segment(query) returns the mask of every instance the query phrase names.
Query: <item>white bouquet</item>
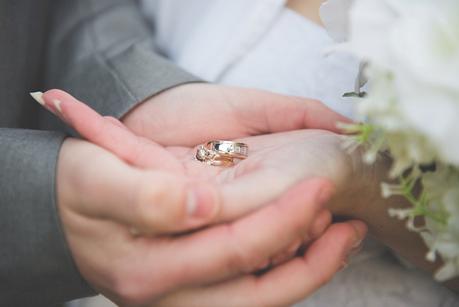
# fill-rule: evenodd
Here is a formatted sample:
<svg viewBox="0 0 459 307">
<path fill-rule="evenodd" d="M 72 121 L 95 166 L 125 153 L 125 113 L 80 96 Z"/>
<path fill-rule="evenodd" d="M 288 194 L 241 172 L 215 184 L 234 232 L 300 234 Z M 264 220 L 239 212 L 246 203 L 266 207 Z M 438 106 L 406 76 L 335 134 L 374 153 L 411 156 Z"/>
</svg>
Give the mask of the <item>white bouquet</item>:
<svg viewBox="0 0 459 307">
<path fill-rule="evenodd" d="M 382 184 L 382 196 L 403 195 L 413 206 L 408 209 L 388 209 L 391 215 L 408 220 L 408 227 L 419 232 L 430 250 L 426 258 L 432 261 L 439 255 L 445 264 L 435 275 L 437 280 L 443 281 L 459 275 L 459 0 L 328 0 L 321 9 L 322 18 L 331 35 L 339 42 L 335 50 L 350 52 L 362 61 L 362 75 L 356 83 L 356 90 L 346 96 L 356 96 L 357 108 L 365 124 L 348 126 L 349 132 L 357 133 L 358 142 L 370 144 L 365 159 L 370 163 L 382 149 L 390 152 L 394 162 L 390 174 L 392 178 L 398 178 L 398 185 Z M 421 216 L 426 220 L 422 226 L 415 226 L 414 219 Z M 413 190 L 420 184 L 422 191 L 418 193 Z M 363 80 L 369 80 L 362 92 Z"/>
</svg>

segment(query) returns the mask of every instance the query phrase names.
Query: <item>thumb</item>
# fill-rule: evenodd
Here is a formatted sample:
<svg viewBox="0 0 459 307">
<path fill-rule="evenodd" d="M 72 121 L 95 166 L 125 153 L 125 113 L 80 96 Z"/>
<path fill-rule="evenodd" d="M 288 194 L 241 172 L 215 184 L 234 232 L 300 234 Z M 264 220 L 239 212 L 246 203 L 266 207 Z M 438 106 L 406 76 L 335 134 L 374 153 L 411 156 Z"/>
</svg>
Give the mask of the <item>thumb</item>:
<svg viewBox="0 0 459 307">
<path fill-rule="evenodd" d="M 135 191 L 135 197 L 132 203 L 128 209 L 123 203 L 119 203 L 114 210 L 106 210 L 106 213 L 111 215 L 112 218 L 130 226 L 131 234 L 145 234 L 152 235 L 166 233 L 175 233 L 187 231 L 204 226 L 215 221 L 219 211 L 219 199 L 216 188 L 209 183 L 203 182 L 189 182 L 177 176 L 165 172 L 139 171 L 132 183 L 131 189 Z"/>
<path fill-rule="evenodd" d="M 129 227 L 143 234 L 154 234 L 182 232 L 200 227 L 213 222 L 218 214 L 220 205 L 219 195 L 216 187 L 210 183 L 189 181 L 185 176 L 177 175 L 162 171 L 144 170 L 130 166 L 122 161 L 112 154 L 90 143 L 81 140 L 67 139 L 61 149 L 58 170 L 58 204 L 74 212 L 91 218 L 109 220 Z"/>
</svg>

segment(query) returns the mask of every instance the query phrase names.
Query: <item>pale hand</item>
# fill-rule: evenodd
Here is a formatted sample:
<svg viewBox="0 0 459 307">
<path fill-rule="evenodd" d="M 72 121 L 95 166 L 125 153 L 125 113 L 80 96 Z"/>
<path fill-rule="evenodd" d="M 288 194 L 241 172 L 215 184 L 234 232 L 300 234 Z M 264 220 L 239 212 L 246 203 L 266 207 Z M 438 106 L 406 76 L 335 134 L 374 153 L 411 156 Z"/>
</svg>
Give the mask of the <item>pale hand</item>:
<svg viewBox="0 0 459 307">
<path fill-rule="evenodd" d="M 113 210 L 110 202 L 102 202 L 106 207 L 83 207 L 88 201 L 80 200 L 60 210 L 76 261 L 83 274 L 96 288 L 116 301 L 134 305 L 157 300 L 158 296 L 176 289 L 182 289 L 162 299 L 166 306 L 181 305 L 185 302 L 201 306 L 211 306 L 226 299 L 228 293 L 235 293 L 234 299 L 242 300 L 232 305 L 261 305 L 265 302 L 291 303 L 309 294 L 332 276 L 341 265 L 346 254 L 362 239 L 366 228 L 359 221 L 331 226 L 308 250 L 303 258 L 296 258 L 260 277 L 240 274 L 263 266 L 267 260 L 291 246 L 323 232 L 328 222 L 311 225 L 318 212 L 317 204 L 323 202 L 330 191 L 330 185 L 323 181 L 312 183 L 300 184 L 279 201 L 234 223 L 213 227 L 189 236 L 175 238 L 132 237 L 125 225 L 133 226 L 142 232 L 151 234 L 189 229 L 203 224 L 203 218 L 200 222 L 184 223 L 183 215 L 171 215 L 168 211 L 157 219 L 153 205 L 148 211 L 147 202 L 133 201 L 141 210 L 135 207 L 126 211 L 120 205 Z M 260 163 L 272 155 L 281 162 L 286 157 L 282 150 L 275 150 L 277 144 L 260 139 L 253 143 L 251 157 L 231 169 L 219 169 L 202 164 L 192 159 L 195 151 L 191 148 L 179 147 L 163 148 L 145 139 L 135 137 L 116 120 L 101 117 L 85 106 L 78 105 L 63 93 L 47 93 L 48 108 L 63 118 L 86 138 L 111 151 L 131 164 L 154 169 L 148 176 L 133 176 L 143 188 L 149 181 L 154 192 L 156 183 L 162 188 L 161 181 L 172 182 L 184 176 L 168 180 L 171 173 L 183 174 L 197 182 L 207 179 L 209 189 L 218 194 L 222 202 L 204 219 L 207 223 L 227 220 L 246 213 L 270 201 L 243 198 L 247 191 L 239 192 L 238 181 L 247 179 L 253 183 L 259 171 L 274 169 Z M 112 156 L 112 163 L 104 166 L 106 152 L 92 145 L 70 140 L 72 149 L 67 155 L 64 145 L 59 173 L 79 174 L 84 178 L 63 187 L 71 190 L 76 186 L 78 191 L 92 189 L 84 186 L 85 180 L 99 174 L 96 181 L 106 184 L 129 172 L 129 167 Z M 172 201 L 164 188 L 158 191 L 166 202 L 183 203 L 183 196 Z M 299 288 L 285 288 L 285 281 L 294 279 Z M 275 199 L 285 192 L 286 188 L 265 198 Z M 143 200 L 157 199 L 145 189 Z M 211 282 L 232 277 L 236 278 L 223 283 L 211 284 Z M 113 202 L 121 204 L 116 194 L 111 197 Z M 184 253 L 191 255 L 185 259 L 176 256 Z M 264 187 L 255 187 L 260 196 Z M 305 272 L 299 275 L 292 274 L 292 270 Z M 91 255 L 94 250 L 100 250 L 100 255 Z M 292 186 L 301 179 L 284 184 Z M 86 161 L 92 161 L 92 167 L 87 168 Z M 94 171 L 101 167 L 106 173 Z M 157 172 L 161 168 L 170 173 Z M 241 197 L 242 204 L 235 203 Z M 134 185 L 132 191 L 139 192 Z M 283 142 L 278 148 L 285 148 Z M 145 216 L 154 218 L 145 220 Z M 101 222 L 105 229 L 101 231 Z M 170 219 L 174 216 L 183 218 Z"/>
</svg>

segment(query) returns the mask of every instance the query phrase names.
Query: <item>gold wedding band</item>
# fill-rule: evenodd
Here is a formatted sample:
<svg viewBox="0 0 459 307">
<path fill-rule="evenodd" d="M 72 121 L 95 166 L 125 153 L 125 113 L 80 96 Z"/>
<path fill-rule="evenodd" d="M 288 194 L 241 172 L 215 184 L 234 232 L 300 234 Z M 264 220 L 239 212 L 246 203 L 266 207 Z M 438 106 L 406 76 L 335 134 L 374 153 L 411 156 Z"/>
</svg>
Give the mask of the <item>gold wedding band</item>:
<svg viewBox="0 0 459 307">
<path fill-rule="evenodd" d="M 223 156 L 238 159 L 244 159 L 248 157 L 248 146 L 243 143 L 234 142 L 230 141 L 211 141 L 206 144 L 206 148 L 215 152 Z"/>
<path fill-rule="evenodd" d="M 196 159 L 201 162 L 206 163 L 213 166 L 221 166 L 226 167 L 234 165 L 234 159 L 244 159 L 248 157 L 248 148 L 247 144 L 229 141 L 219 141 L 212 141 L 208 142 L 204 145 L 200 145 L 197 149 L 196 155 Z"/>
</svg>

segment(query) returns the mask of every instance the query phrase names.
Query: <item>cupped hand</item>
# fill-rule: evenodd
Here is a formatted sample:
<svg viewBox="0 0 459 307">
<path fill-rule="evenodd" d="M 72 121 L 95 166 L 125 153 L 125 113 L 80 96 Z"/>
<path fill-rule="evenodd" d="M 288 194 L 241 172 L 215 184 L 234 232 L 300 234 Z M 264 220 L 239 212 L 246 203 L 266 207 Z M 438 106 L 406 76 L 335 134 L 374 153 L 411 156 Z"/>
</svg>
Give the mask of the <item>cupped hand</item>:
<svg viewBox="0 0 459 307">
<path fill-rule="evenodd" d="M 264 208 L 236 221 L 206 228 L 195 232 L 179 235 L 167 235 L 163 232 L 162 209 L 180 203 L 181 181 L 165 173 L 134 168 L 101 148 L 85 141 L 67 138 L 62 148 L 59 158 L 57 179 L 58 211 L 70 250 L 80 272 L 91 286 L 122 306 L 143 306 L 170 299 L 181 302 L 178 306 L 188 305 L 182 299 L 171 293 L 179 292 L 181 297 L 190 295 L 188 290 L 183 293 L 183 289 L 206 289 L 210 287 L 227 287 L 233 291 L 235 286 L 256 279 L 250 273 L 266 266 L 268 260 L 299 240 L 313 240 L 317 233 L 324 232 L 329 223 L 317 224 L 317 218 L 333 189 L 325 180 L 312 180 L 299 183 L 282 197 L 267 204 Z M 279 277 L 287 278 L 286 273 L 296 268 L 308 273 L 299 278 L 306 285 L 301 291 L 312 291 L 335 272 L 345 259 L 348 252 L 364 235 L 365 227 L 358 223 L 341 226 L 341 231 L 329 236 L 328 241 L 332 241 L 332 250 L 326 250 L 324 246 L 311 253 L 309 259 L 286 266 L 278 273 Z M 145 227 L 154 232 L 146 236 L 132 235 L 131 227 L 141 228 Z M 294 291 L 285 286 L 276 290 L 278 295 L 271 294 L 280 302 L 285 301 L 285 291 Z M 266 283 L 278 283 L 278 279 L 274 276 L 259 278 Z M 324 251 L 331 254 L 321 262 L 322 270 L 317 266 L 319 259 L 324 257 Z M 260 296 L 267 296 L 269 288 L 257 289 Z M 211 301 L 207 294 L 193 299 Z M 233 280 L 227 284 L 220 284 L 224 280 Z M 186 215 L 183 220 L 172 221 L 178 223 L 186 221 Z M 293 292 L 298 295 L 298 288 Z"/>
<path fill-rule="evenodd" d="M 224 171 L 219 177 L 232 178 L 245 178 L 232 184 L 235 190 L 242 193 L 233 193 L 229 187 L 227 195 L 241 206 L 254 205 L 252 199 L 265 200 L 275 195 L 300 178 L 317 176 L 331 179 L 338 189 L 339 198 L 346 201 L 333 201 L 331 206 L 334 213 L 347 215 L 358 210 L 357 205 L 349 201 L 355 193 L 374 193 L 376 178 L 372 174 L 372 168 L 362 164 L 361 154 L 358 150 L 352 153 L 343 150 L 343 131 L 338 128 L 338 123 L 349 123 L 350 120 L 333 111 L 318 101 L 305 98 L 281 95 L 265 91 L 208 84 L 191 84 L 177 87 L 157 95 L 138 105 L 121 120 L 134 133 L 164 145 L 190 147 L 212 140 L 224 139 L 229 140 L 237 139 L 250 144 L 250 158 L 233 169 Z M 312 130 L 291 133 L 287 132 L 306 129 Z M 232 206 L 233 211 L 241 210 Z M 266 187 L 264 192 L 258 187 Z"/>
<path fill-rule="evenodd" d="M 275 199 L 304 178 L 311 178 L 315 176 L 314 172 L 306 174 L 297 171 L 301 168 L 292 163 L 292 154 L 298 155 L 301 167 L 310 159 L 302 155 L 305 151 L 314 149 L 321 142 L 315 141 L 309 148 L 298 147 L 298 144 L 305 144 L 308 138 L 314 139 L 325 132 L 317 131 L 302 131 L 275 136 L 263 136 L 244 139 L 251 147 L 250 158 L 238 163 L 234 168 L 228 169 L 212 167 L 194 160 L 194 148 L 182 147 L 162 147 L 147 139 L 135 136 L 120 122 L 112 118 L 104 118 L 66 94 L 58 91 L 53 91 L 45 94 L 45 106 L 67 122 L 85 138 L 109 150 L 132 165 L 184 175 L 198 181 L 204 180 L 220 187 L 220 211 L 214 222 L 228 220 L 244 214 Z M 290 302 L 294 296 L 299 299 L 312 291 L 333 275 L 342 263 L 344 254 L 361 239 L 365 229 L 364 225 L 355 221 L 331 227 L 326 233 L 332 233 L 315 242 L 323 248 L 313 257 L 315 248 L 309 249 L 303 259 L 323 256 L 325 250 L 331 252 L 342 251 L 331 256 L 322 265 L 323 275 L 302 279 L 309 287 L 287 289 L 280 287 L 279 280 L 289 277 L 281 273 L 257 277 L 251 275 L 243 276 L 227 282 L 198 287 L 190 283 L 188 289 L 175 292 L 164 298 L 165 306 L 195 301 L 201 306 L 211 306 L 213 302 L 224 299 L 222 295 L 227 291 L 237 294 L 242 301 L 234 305 L 243 305 L 266 296 L 266 291 L 275 284 L 279 286 L 278 291 L 272 292 L 272 298 L 280 302 Z M 250 265 L 248 270 L 264 266 L 269 259 L 304 240 L 314 239 L 324 232 L 329 221 L 326 217 L 323 223 L 304 222 L 303 227 L 309 227 L 312 234 L 303 238 L 293 238 L 286 244 L 282 243 L 282 248 L 273 249 L 263 257 L 259 253 L 256 261 L 259 265 Z M 304 202 L 314 191 L 303 188 L 296 197 L 303 198 L 303 206 L 311 206 Z M 245 288 L 240 285 L 251 285 L 253 295 L 240 295 Z M 285 232 L 291 226 L 293 215 L 279 223 L 284 224 Z M 282 268 L 291 267 L 291 260 L 272 272 L 283 272 Z M 331 241 L 333 236 L 342 236 L 342 241 L 338 240 L 333 243 L 318 243 Z M 296 267 L 300 269 L 306 264 L 296 258 Z M 290 194 L 283 201 L 291 203 L 294 197 Z M 336 148 L 336 142 L 330 141 L 330 148 Z M 95 285 L 111 283 L 95 281 Z M 104 293 L 110 293 L 109 289 L 101 288 Z M 171 284 L 184 286 L 175 280 Z M 139 292 L 134 291 L 135 297 L 139 297 Z M 334 134 L 324 133 L 331 138 Z M 263 288 L 257 284 L 266 284 Z M 152 290 L 148 291 L 142 288 L 151 295 Z M 183 230 L 183 224 L 178 223 Z M 86 259 L 83 263 L 91 262 Z M 315 156 L 312 151 L 310 157 Z M 316 217 L 322 215 L 317 212 Z"/>
<path fill-rule="evenodd" d="M 81 102 L 61 91 L 49 91 L 44 96 L 51 109 L 86 139 L 112 152 L 130 164 L 145 168 L 156 168 L 186 175 L 197 180 L 206 180 L 221 186 L 220 204 L 215 222 L 230 220 L 253 210 L 281 195 L 288 187 L 305 177 L 325 177 L 334 179 L 338 183 L 348 175 L 349 157 L 344 154 L 340 147 L 340 135 L 318 130 L 307 130 L 280 133 L 240 139 L 249 145 L 250 157 L 231 168 L 221 168 L 209 166 L 201 163 L 195 159 L 197 141 L 208 141 L 215 137 L 230 138 L 272 131 L 281 131 L 306 127 L 322 128 L 337 131 L 336 122 L 347 120 L 317 102 L 262 92 L 242 89 L 235 90 L 209 85 L 192 85 L 177 88 L 170 91 L 175 98 L 183 95 L 182 100 L 169 98 L 167 92 L 157 96 L 161 100 L 147 102 L 137 107 L 127 119 L 153 133 L 149 137 L 154 137 L 154 125 L 164 125 L 164 135 L 158 133 L 162 141 L 177 145 L 164 147 L 146 137 L 140 137 L 124 124 L 113 118 L 101 116 Z M 232 92 L 235 97 L 216 104 L 215 109 L 198 107 L 201 103 L 200 97 L 190 94 L 190 103 L 186 110 L 179 112 L 173 108 L 185 100 L 190 89 L 194 92 L 197 87 L 208 87 L 207 91 L 220 93 L 221 97 L 230 97 Z M 253 101 L 231 107 L 227 106 L 237 103 L 238 90 L 241 98 L 245 92 L 252 92 Z M 133 120 L 141 111 L 145 111 L 153 124 L 149 125 L 139 117 L 137 122 Z M 193 130 L 201 123 L 215 129 Z M 213 111 L 227 120 L 210 116 Z M 58 100 L 60 112 L 56 112 L 54 104 Z M 170 104 L 162 104 L 163 99 L 167 100 Z M 192 143 L 192 146 L 179 143 Z"/>
</svg>

